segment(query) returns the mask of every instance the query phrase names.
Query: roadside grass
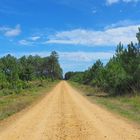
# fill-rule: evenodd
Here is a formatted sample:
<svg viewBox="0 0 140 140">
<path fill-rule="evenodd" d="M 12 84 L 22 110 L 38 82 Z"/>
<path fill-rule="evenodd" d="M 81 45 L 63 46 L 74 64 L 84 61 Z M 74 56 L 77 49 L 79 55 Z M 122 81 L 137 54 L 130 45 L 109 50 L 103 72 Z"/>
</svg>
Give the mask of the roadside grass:
<svg viewBox="0 0 140 140">
<path fill-rule="evenodd" d="M 139 125 L 140 123 L 140 96 L 128 96 L 130 95 L 120 96 L 113 97 L 111 96 L 107 96 L 107 94 L 102 92 L 98 89 L 94 88 L 90 86 L 84 85 L 82 85 L 78 83 L 72 82 L 70 81 L 69 83 L 80 91 L 81 91 L 82 95 L 86 96 L 90 101 L 101 105 L 109 110 L 114 112 L 138 123 Z"/>
<path fill-rule="evenodd" d="M 0 120 L 2 120 L 12 115 L 13 114 L 18 112 L 30 105 L 35 101 L 46 95 L 58 82 L 59 81 L 50 82 L 45 80 L 44 82 L 43 80 L 43 85 L 40 84 L 40 81 L 35 81 L 28 84 L 30 84 L 30 88 L 25 89 L 21 91 L 19 92 L 21 93 L 16 93 L 13 91 L 11 91 L 11 94 L 4 95 L 2 90 L 1 92 L 0 90 Z M 9 91 L 8 92 L 9 94 Z"/>
</svg>

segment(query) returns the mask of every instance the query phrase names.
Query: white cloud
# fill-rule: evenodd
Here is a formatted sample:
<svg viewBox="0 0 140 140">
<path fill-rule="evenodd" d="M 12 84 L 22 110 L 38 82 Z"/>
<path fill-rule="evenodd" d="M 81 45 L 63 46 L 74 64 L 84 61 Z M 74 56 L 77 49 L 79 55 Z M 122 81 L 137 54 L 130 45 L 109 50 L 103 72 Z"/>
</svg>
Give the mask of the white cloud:
<svg viewBox="0 0 140 140">
<path fill-rule="evenodd" d="M 40 36 L 33 36 L 29 38 L 29 39 L 33 41 L 38 41 L 36 40 L 40 39 Z"/>
<path fill-rule="evenodd" d="M 6 26 L 0 27 L 0 32 L 4 33 L 2 34 L 8 37 L 14 37 L 20 35 L 21 31 L 21 29 L 20 25 L 16 25 L 16 27 L 15 28 L 5 27 Z"/>
<path fill-rule="evenodd" d="M 108 30 L 108 28 L 102 31 L 87 30 L 83 29 L 76 29 L 69 31 L 64 31 L 55 33 L 57 34 L 51 35 L 49 36 L 47 41 L 44 43 L 49 44 L 65 44 L 78 45 L 95 46 L 102 46 L 106 45 L 107 46 L 116 45 L 120 42 L 124 43 L 125 45 L 130 43 L 130 41 L 136 42 L 136 34 L 138 31 L 138 27 L 140 27 L 140 25 L 133 25 L 124 27 L 109 28 Z"/>
<path fill-rule="evenodd" d="M 32 42 L 30 42 L 26 40 L 22 39 L 24 40 L 20 40 L 18 43 L 21 45 L 27 46 L 32 45 Z"/>
<path fill-rule="evenodd" d="M 139 22 L 140 24 L 140 21 L 135 21 L 127 19 L 125 20 L 121 20 L 106 27 L 106 29 L 120 27 L 124 27 L 128 26 L 133 25 L 133 26 L 138 24 Z"/>
<path fill-rule="evenodd" d="M 32 46 L 36 44 L 37 43 L 39 43 L 35 41 L 37 41 L 42 37 L 38 36 L 31 36 L 33 37 L 29 37 L 25 39 L 23 39 L 18 41 L 18 44 L 25 46 Z"/>
<path fill-rule="evenodd" d="M 121 0 L 107 0 L 107 4 L 111 5 L 112 4 L 117 3 Z"/>
<path fill-rule="evenodd" d="M 20 25 L 18 25 L 14 28 L 9 28 L 4 34 L 5 36 L 10 37 L 18 36 L 21 32 L 21 30 Z"/>
<path fill-rule="evenodd" d="M 111 58 L 114 54 L 114 52 L 59 52 L 60 58 L 60 59 L 69 61 L 80 62 L 89 62 L 94 61 L 99 59 L 103 60 L 107 60 Z"/>
<path fill-rule="evenodd" d="M 132 2 L 136 2 L 140 1 L 140 0 L 106 0 L 107 4 L 110 5 L 120 2 L 127 2 L 125 3 Z"/>
<path fill-rule="evenodd" d="M 140 1 L 140 0 L 121 0 L 124 2 L 136 2 Z"/>
</svg>

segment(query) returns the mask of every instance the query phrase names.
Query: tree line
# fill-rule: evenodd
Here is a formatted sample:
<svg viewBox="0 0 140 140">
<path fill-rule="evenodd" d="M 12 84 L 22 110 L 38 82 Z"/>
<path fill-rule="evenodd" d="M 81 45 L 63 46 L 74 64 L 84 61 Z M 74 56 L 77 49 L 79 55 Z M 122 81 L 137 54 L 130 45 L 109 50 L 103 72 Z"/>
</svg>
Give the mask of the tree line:
<svg viewBox="0 0 140 140">
<path fill-rule="evenodd" d="M 59 63 L 59 57 L 57 53 L 58 52 L 53 51 L 48 57 L 41 57 L 37 55 L 35 56 L 29 55 L 31 56 L 24 56 L 20 58 L 17 58 L 9 54 L 8 55 L 1 58 L 0 59 L 0 90 L 7 89 L 23 89 L 27 87 L 29 82 L 31 81 L 47 79 L 53 80 L 58 79 L 62 79 L 62 70 Z"/>
<path fill-rule="evenodd" d="M 94 87 L 97 87 L 104 91 L 114 95 L 122 95 L 126 93 L 130 93 L 132 94 L 136 93 L 140 93 L 140 29 L 139 27 L 139 31 L 136 35 L 138 41 L 139 42 L 135 44 L 132 42 L 126 47 L 124 47 L 122 43 L 119 43 L 117 47 L 115 55 L 109 61 L 104 67 L 103 63 L 99 60 L 98 60 L 87 70 L 83 72 L 69 72 L 65 74 L 65 78 L 66 80 L 70 80 L 84 84 L 90 85 Z"/>
</svg>

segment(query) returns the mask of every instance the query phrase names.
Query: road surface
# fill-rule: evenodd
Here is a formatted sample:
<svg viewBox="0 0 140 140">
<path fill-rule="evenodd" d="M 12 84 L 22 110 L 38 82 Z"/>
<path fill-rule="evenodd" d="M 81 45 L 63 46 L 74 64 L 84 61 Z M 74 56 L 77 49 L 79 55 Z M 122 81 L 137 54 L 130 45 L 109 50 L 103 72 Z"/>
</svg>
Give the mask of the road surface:
<svg viewBox="0 0 140 140">
<path fill-rule="evenodd" d="M 7 127 L 0 132 L 0 140 L 140 140 L 140 129 L 117 116 L 109 112 L 95 104 L 90 103 L 87 99 L 82 96 L 66 82 L 62 81 L 45 97 L 39 102 L 28 110 L 23 114 L 16 120 Z"/>
</svg>

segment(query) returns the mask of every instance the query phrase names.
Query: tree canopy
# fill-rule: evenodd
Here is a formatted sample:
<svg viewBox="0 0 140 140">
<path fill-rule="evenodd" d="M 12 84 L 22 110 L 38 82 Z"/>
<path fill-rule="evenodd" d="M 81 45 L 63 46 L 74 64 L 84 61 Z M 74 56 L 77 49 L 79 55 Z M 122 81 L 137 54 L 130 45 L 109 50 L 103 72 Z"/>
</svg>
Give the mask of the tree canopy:
<svg viewBox="0 0 140 140">
<path fill-rule="evenodd" d="M 23 89 L 24 87 L 24 83 L 29 83 L 27 82 L 39 79 L 49 79 L 53 80 L 58 79 L 62 79 L 62 70 L 59 63 L 59 57 L 57 53 L 58 52 L 53 51 L 50 55 L 50 56 L 45 57 L 35 56 L 29 55 L 31 56 L 24 56 L 20 58 L 17 58 L 9 54 L 1 58 L 0 59 L 0 89 L 7 88 L 18 88 L 18 84 L 23 85 Z M 22 86 L 21 87 L 22 89 Z"/>
</svg>

